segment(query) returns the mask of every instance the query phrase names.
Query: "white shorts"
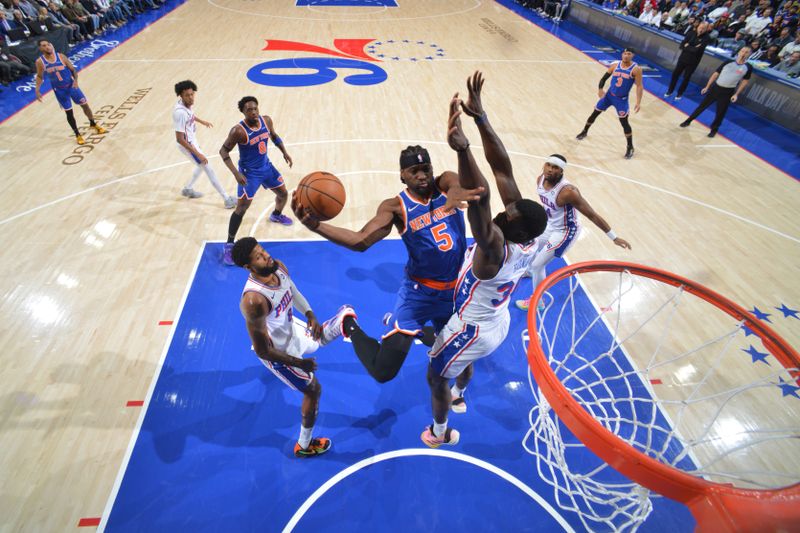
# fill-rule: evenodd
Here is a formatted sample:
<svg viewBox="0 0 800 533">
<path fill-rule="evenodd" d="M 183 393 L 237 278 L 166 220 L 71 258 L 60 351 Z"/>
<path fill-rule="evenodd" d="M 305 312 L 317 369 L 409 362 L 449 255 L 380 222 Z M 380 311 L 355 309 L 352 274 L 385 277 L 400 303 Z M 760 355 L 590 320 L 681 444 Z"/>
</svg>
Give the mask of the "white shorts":
<svg viewBox="0 0 800 533">
<path fill-rule="evenodd" d="M 297 367 L 284 365 L 284 364 L 261 359 L 264 364 L 275 376 L 291 388 L 302 392 L 314 380 L 314 373 L 305 371 Z M 319 348 L 320 344 L 312 338 L 306 328 L 306 324 L 302 321 L 295 318 L 293 324 L 293 335 L 287 346 L 275 346 L 275 348 L 283 351 L 292 356 L 300 358 L 307 354 L 313 353 Z"/>
<path fill-rule="evenodd" d="M 458 376 L 468 365 L 474 361 L 492 354 L 505 339 L 508 333 L 510 322 L 510 315 L 507 309 L 491 323 L 473 323 L 465 322 L 455 313 L 439 333 L 429 353 L 431 366 L 441 377 L 450 378 Z"/>
<path fill-rule="evenodd" d="M 182 153 L 192 162 L 197 165 L 201 164 L 200 162 L 194 154 L 183 146 L 176 143 L 178 150 Z M 199 153 L 205 156 L 204 152 L 201 149 L 198 144 L 194 143 L 190 143 Z"/>
</svg>

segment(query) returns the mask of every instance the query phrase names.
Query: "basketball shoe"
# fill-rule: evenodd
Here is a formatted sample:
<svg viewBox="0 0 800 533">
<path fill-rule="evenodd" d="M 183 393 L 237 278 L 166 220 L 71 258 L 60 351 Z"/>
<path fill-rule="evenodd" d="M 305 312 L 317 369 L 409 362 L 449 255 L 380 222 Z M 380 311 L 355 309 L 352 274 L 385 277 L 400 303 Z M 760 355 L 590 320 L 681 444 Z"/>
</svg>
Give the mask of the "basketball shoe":
<svg viewBox="0 0 800 533">
<path fill-rule="evenodd" d="M 76 134 L 76 141 L 78 145 L 84 145 L 85 143 L 85 141 L 82 135 L 78 134 L 77 136 Z"/>
<path fill-rule="evenodd" d="M 330 319 L 323 323 L 323 332 L 321 342 L 322 345 L 328 344 L 340 336 L 346 336 L 344 333 L 343 323 L 345 318 L 350 315 L 353 319 L 357 319 L 356 312 L 352 306 L 346 304 L 341 306 L 335 315 Z"/>
<path fill-rule="evenodd" d="M 523 300 L 515 300 L 515 306 L 519 309 L 523 311 L 528 311 L 529 307 L 529 302 L 528 298 Z M 543 300 L 540 300 L 537 306 L 537 310 L 540 312 L 544 311 L 546 306 Z"/>
<path fill-rule="evenodd" d="M 98 134 L 103 134 L 107 133 L 107 130 L 101 126 L 97 124 L 96 124 L 92 126 L 91 126 L 96 132 Z"/>
<path fill-rule="evenodd" d="M 274 213 L 274 212 L 270 215 L 269 220 L 270 222 L 277 223 L 284 225 L 289 226 L 293 224 L 292 220 L 287 216 L 280 213 Z"/>
<path fill-rule="evenodd" d="M 202 197 L 203 195 L 202 193 L 191 188 L 185 187 L 181 190 L 181 195 L 188 198 L 193 199 Z"/>
<path fill-rule="evenodd" d="M 451 410 L 455 413 L 462 414 L 467 411 L 467 406 L 464 397 L 456 397 L 452 399 L 451 406 Z"/>
<path fill-rule="evenodd" d="M 438 437 L 434 435 L 434 434 L 432 425 L 425 428 L 420 437 L 424 444 L 431 448 L 437 448 L 443 445 L 454 445 L 458 443 L 460 438 L 460 435 L 458 431 L 452 428 L 448 427 L 443 435 Z"/>
<path fill-rule="evenodd" d="M 328 451 L 331 446 L 331 440 L 327 438 L 323 438 L 313 438 L 310 442 L 308 448 L 301 448 L 299 443 L 296 443 L 294 447 L 294 453 L 295 457 L 304 458 L 312 457 L 320 455 Z"/>
<path fill-rule="evenodd" d="M 232 209 L 236 207 L 237 203 L 237 199 L 231 196 L 226 196 L 224 200 L 224 205 L 225 209 Z"/>
</svg>

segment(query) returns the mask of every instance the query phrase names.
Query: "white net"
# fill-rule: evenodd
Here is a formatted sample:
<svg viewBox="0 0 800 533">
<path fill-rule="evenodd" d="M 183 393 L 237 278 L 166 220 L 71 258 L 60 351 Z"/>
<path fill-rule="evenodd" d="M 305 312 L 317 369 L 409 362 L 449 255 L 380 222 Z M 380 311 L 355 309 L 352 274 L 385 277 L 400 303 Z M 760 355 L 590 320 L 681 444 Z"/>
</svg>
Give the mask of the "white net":
<svg viewBox="0 0 800 533">
<path fill-rule="evenodd" d="M 539 339 L 550 366 L 570 395 L 608 430 L 639 451 L 663 463 L 712 482 L 732 484 L 740 488 L 771 489 L 785 487 L 800 481 L 800 389 L 797 385 L 797 368 L 785 368 L 744 324 L 684 289 L 622 271 L 618 272 L 593 272 L 567 278 L 548 288 L 545 310 L 538 315 Z M 576 513 L 589 531 L 636 531 L 652 510 L 650 491 L 622 476 L 593 454 L 566 428 L 529 375 L 535 403 L 529 414 L 530 428 L 522 444 L 536 459 L 540 477 L 553 486 L 558 505 Z"/>
</svg>

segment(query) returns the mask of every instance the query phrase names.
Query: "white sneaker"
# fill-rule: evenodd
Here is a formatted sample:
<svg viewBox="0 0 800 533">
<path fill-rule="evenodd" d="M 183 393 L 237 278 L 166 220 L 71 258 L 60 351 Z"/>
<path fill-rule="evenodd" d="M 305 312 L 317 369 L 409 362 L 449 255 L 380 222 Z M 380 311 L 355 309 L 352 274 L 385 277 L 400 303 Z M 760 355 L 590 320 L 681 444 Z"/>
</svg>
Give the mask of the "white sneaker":
<svg viewBox="0 0 800 533">
<path fill-rule="evenodd" d="M 320 342 L 323 345 L 328 344 L 340 336 L 344 336 L 343 323 L 344 319 L 349 315 L 355 319 L 357 318 L 355 310 L 352 306 L 346 304 L 341 306 L 335 315 L 330 319 L 323 323 L 323 333 Z"/>
<path fill-rule="evenodd" d="M 224 205 L 225 209 L 231 209 L 235 208 L 237 204 L 237 200 L 234 197 L 230 196 L 226 196 L 224 201 Z"/>
<path fill-rule="evenodd" d="M 203 194 L 190 188 L 183 188 L 181 192 L 182 196 L 192 199 L 199 198 L 203 196 Z"/>
<path fill-rule="evenodd" d="M 451 410 L 455 413 L 462 414 L 467 411 L 467 407 L 464 397 L 457 397 L 452 399 L 451 406 Z"/>
</svg>

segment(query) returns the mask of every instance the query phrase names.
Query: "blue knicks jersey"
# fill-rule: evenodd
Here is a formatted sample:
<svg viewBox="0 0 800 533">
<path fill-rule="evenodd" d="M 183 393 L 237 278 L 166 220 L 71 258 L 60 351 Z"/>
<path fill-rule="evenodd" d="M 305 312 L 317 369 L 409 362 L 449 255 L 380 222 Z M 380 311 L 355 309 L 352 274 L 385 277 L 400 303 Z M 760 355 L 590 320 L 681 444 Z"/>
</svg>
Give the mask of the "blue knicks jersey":
<svg viewBox="0 0 800 533">
<path fill-rule="evenodd" d="M 611 76 L 612 80 L 608 93 L 617 98 L 626 99 L 635 81 L 632 72 L 637 65 L 634 61 L 628 68 L 623 68 L 620 61 Z"/>
<path fill-rule="evenodd" d="M 398 196 L 403 205 L 405 217 L 405 226 L 401 236 L 410 256 L 406 266 L 406 272 L 409 277 L 418 281 L 456 282 L 466 248 L 465 223 L 463 214 L 459 209 L 445 211 L 444 206 L 447 199 L 443 192 L 436 190 L 431 198 L 425 204 L 415 200 L 405 189 Z"/>
<path fill-rule="evenodd" d="M 73 77 L 71 72 L 62 61 L 60 55 L 56 53 L 54 62 L 48 62 L 44 55 L 40 56 L 44 69 L 44 73 L 50 82 L 53 89 L 63 89 L 70 88 L 73 83 Z"/>
<path fill-rule="evenodd" d="M 244 120 L 240 121 L 239 125 L 243 128 L 248 138 L 247 143 L 239 143 L 239 169 L 243 172 L 246 170 L 260 170 L 267 166 L 268 161 L 267 152 L 267 144 L 270 134 L 263 117 L 259 116 L 259 128 L 254 130 L 249 127 Z"/>
</svg>

